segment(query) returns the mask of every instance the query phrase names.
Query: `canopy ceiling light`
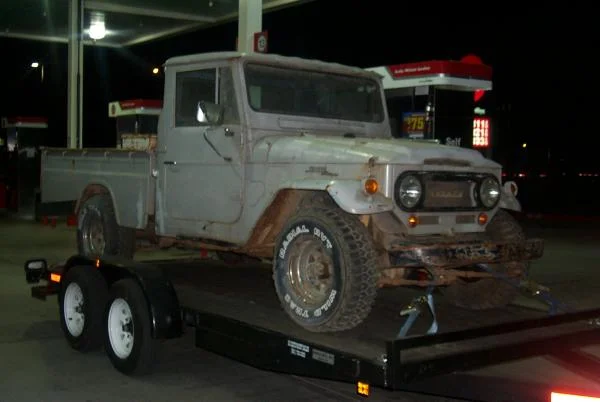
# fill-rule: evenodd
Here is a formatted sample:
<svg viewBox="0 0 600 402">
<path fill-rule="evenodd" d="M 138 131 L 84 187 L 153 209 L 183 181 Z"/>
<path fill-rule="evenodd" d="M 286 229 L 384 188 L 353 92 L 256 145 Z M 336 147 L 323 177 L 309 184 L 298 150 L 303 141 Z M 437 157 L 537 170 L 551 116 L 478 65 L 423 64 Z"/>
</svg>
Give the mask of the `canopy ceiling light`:
<svg viewBox="0 0 600 402">
<path fill-rule="evenodd" d="M 91 12 L 91 20 L 89 30 L 89 35 L 91 39 L 95 40 L 99 40 L 105 37 L 106 33 L 106 28 L 105 23 L 104 14 L 100 12 Z"/>
</svg>

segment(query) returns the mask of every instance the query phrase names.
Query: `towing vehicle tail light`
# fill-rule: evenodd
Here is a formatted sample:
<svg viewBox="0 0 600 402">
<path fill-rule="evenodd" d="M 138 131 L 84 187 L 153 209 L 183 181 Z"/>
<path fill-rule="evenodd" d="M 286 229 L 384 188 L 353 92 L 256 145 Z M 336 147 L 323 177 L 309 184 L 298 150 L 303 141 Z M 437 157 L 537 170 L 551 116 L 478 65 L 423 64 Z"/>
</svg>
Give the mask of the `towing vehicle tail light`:
<svg viewBox="0 0 600 402">
<path fill-rule="evenodd" d="M 570 394 L 565 393 L 551 392 L 550 402 L 587 402 L 600 401 L 600 397 L 593 397 L 580 395 Z"/>
</svg>

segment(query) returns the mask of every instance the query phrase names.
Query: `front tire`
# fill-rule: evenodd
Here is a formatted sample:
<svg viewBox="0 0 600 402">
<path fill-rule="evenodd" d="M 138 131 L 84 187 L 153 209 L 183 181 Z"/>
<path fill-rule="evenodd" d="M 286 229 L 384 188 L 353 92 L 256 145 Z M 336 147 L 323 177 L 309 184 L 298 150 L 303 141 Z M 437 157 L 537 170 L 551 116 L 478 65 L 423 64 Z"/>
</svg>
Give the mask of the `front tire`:
<svg viewBox="0 0 600 402">
<path fill-rule="evenodd" d="M 79 254 L 94 257 L 117 256 L 129 259 L 133 259 L 135 248 L 135 233 L 133 229 L 121 227 L 118 225 L 111 197 L 107 194 L 97 194 L 87 199 L 84 203 L 79 212 L 78 219 L 77 242 Z"/>
<path fill-rule="evenodd" d="M 104 317 L 105 331 L 105 348 L 112 365 L 121 372 L 128 375 L 140 375 L 149 373 L 152 369 L 156 354 L 157 341 L 151 337 L 151 322 L 148 304 L 143 292 L 139 285 L 132 279 L 127 278 L 115 282 L 110 288 L 107 306 Z"/>
<path fill-rule="evenodd" d="M 102 345 L 102 338 L 101 334 L 103 310 L 107 299 L 107 284 L 101 274 L 93 268 L 88 266 L 75 266 L 68 271 L 63 278 L 59 295 L 59 306 L 61 327 L 67 341 L 72 348 L 81 352 L 86 352 L 97 349 Z"/>
<path fill-rule="evenodd" d="M 455 282 L 442 291 L 446 299 L 452 304 L 459 307 L 472 310 L 483 310 L 497 308 L 505 306 L 512 302 L 518 295 L 519 291 L 516 287 L 500 279 L 490 278 L 475 280 L 464 280 L 460 278 Z M 500 209 L 485 229 L 490 239 L 494 241 L 508 241 L 519 242 L 525 240 L 525 235 L 520 225 L 509 213 Z M 516 271 L 520 271 L 520 277 L 524 277 L 528 274 L 529 262 L 511 262 L 502 264 L 490 264 L 490 268 L 496 272 L 506 274 Z"/>
<path fill-rule="evenodd" d="M 273 276 L 276 292 L 284 309 L 293 321 L 309 331 L 320 332 L 348 330 L 360 324 L 369 314 L 376 297 L 378 277 L 377 260 L 374 245 L 366 228 L 356 217 L 336 208 L 316 207 L 298 211 L 283 229 L 276 242 L 273 266 Z"/>
</svg>

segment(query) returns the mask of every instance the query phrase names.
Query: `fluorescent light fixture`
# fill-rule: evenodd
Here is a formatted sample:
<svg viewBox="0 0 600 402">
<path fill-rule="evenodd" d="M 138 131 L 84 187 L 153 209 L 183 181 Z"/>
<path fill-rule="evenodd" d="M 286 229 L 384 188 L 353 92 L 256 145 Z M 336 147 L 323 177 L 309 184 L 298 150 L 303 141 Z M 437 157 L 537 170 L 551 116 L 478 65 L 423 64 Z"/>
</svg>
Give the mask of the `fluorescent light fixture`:
<svg viewBox="0 0 600 402">
<path fill-rule="evenodd" d="M 106 28 L 104 18 L 104 13 L 93 12 L 91 16 L 91 20 L 89 30 L 89 35 L 91 39 L 95 40 L 99 40 L 104 38 L 106 34 Z"/>
<path fill-rule="evenodd" d="M 38 68 L 40 64 L 39 62 L 32 62 L 31 65 L 32 68 Z"/>
</svg>

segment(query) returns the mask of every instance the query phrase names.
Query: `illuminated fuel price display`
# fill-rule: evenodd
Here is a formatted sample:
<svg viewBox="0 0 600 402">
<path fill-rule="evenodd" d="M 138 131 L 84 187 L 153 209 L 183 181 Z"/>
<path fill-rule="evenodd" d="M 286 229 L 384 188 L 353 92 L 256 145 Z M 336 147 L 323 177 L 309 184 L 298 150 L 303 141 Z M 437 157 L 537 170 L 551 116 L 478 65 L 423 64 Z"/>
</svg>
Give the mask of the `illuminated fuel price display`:
<svg viewBox="0 0 600 402">
<path fill-rule="evenodd" d="M 418 112 L 409 112 L 403 114 L 403 133 L 411 138 L 423 138 L 425 133 L 426 121 L 426 114 Z"/>
<path fill-rule="evenodd" d="M 475 117 L 473 121 L 473 148 L 487 148 L 489 145 L 490 119 L 487 117 Z"/>
</svg>

